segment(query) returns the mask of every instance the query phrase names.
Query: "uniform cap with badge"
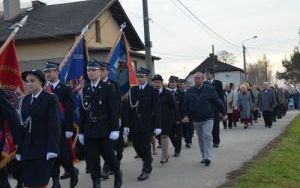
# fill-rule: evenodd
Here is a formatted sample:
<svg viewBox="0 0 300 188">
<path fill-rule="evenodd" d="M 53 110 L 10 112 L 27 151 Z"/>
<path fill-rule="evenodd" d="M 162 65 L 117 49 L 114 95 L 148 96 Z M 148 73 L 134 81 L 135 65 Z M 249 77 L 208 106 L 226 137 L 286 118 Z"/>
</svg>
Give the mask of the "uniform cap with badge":
<svg viewBox="0 0 300 188">
<path fill-rule="evenodd" d="M 154 78 L 153 76 L 152 81 L 157 81 L 155 80 L 162 81 L 163 81 L 163 79 L 161 75 L 157 74 L 158 75 L 154 75 Z"/>
<path fill-rule="evenodd" d="M 53 62 L 47 62 L 45 66 L 44 72 L 51 70 L 59 70 L 59 63 Z"/>
<path fill-rule="evenodd" d="M 92 60 L 91 59 L 87 65 L 87 69 L 94 69 L 99 70 L 101 68 L 101 64 L 97 61 L 93 59 Z"/>
<path fill-rule="evenodd" d="M 146 75 L 146 76 L 150 74 L 151 71 L 149 69 L 142 67 L 140 67 L 136 72 L 137 75 Z"/>
<path fill-rule="evenodd" d="M 173 82 L 178 82 L 179 78 L 175 76 L 170 76 L 169 80 L 170 82 L 175 81 Z"/>
</svg>

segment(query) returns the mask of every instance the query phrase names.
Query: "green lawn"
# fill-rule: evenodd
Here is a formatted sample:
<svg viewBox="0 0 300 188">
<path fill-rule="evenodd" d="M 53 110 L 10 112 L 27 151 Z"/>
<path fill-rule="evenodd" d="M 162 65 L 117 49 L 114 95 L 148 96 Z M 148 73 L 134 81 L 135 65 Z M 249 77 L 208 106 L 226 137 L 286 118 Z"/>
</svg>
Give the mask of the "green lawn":
<svg viewBox="0 0 300 188">
<path fill-rule="evenodd" d="M 245 173 L 238 177 L 233 186 L 229 186 L 236 188 L 300 188 L 300 115 L 297 118 L 293 120 L 289 127 L 287 132 L 284 136 L 282 140 L 277 147 L 264 157 L 254 162 Z"/>
</svg>

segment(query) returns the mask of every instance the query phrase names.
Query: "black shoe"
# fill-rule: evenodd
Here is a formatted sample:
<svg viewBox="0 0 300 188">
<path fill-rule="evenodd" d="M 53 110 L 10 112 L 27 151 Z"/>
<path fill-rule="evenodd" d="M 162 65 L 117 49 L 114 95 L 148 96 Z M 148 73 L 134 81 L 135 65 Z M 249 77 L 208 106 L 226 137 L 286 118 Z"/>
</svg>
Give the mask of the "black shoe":
<svg viewBox="0 0 300 188">
<path fill-rule="evenodd" d="M 136 159 L 141 158 L 138 156 L 140 155 L 137 155 L 133 157 Z"/>
<path fill-rule="evenodd" d="M 205 162 L 205 160 L 201 160 L 201 162 L 199 163 L 204 164 Z"/>
<path fill-rule="evenodd" d="M 180 153 L 176 153 L 172 156 L 175 157 L 179 157 L 180 155 Z"/>
<path fill-rule="evenodd" d="M 52 188 L 61 188 L 60 181 L 59 183 L 59 178 L 52 178 L 53 182 Z"/>
<path fill-rule="evenodd" d="M 72 175 L 70 177 L 70 188 L 74 188 L 78 183 L 78 179 L 79 171 L 78 169 L 74 167 L 73 170 Z"/>
<path fill-rule="evenodd" d="M 160 162 L 162 165 L 168 163 L 169 157 L 169 155 L 166 160 L 163 161 L 162 159 Z"/>
<path fill-rule="evenodd" d="M 204 162 L 205 166 L 209 166 L 211 163 L 212 162 L 208 159 L 205 159 Z"/>
<path fill-rule="evenodd" d="M 218 148 L 219 146 L 219 144 L 213 144 L 214 149 L 215 148 Z"/>
<path fill-rule="evenodd" d="M 185 147 L 186 145 L 186 148 L 191 148 L 191 144 L 190 143 L 186 143 Z"/>
<path fill-rule="evenodd" d="M 93 182 L 93 188 L 101 188 L 101 186 L 100 179 L 94 179 Z"/>
<path fill-rule="evenodd" d="M 114 184 L 114 188 L 121 188 L 123 182 L 122 179 L 122 172 L 120 169 L 119 171 L 114 173 L 115 175 Z"/>
<path fill-rule="evenodd" d="M 70 173 L 66 171 L 65 172 L 64 174 L 60 176 L 60 179 L 65 179 L 70 178 Z"/>
<path fill-rule="evenodd" d="M 143 181 L 148 179 L 149 178 L 149 174 L 143 171 L 139 177 L 138 178 L 139 181 Z"/>
<path fill-rule="evenodd" d="M 103 169 L 102 174 L 101 172 L 101 177 L 104 181 L 105 180 L 109 179 L 109 169 Z"/>
</svg>

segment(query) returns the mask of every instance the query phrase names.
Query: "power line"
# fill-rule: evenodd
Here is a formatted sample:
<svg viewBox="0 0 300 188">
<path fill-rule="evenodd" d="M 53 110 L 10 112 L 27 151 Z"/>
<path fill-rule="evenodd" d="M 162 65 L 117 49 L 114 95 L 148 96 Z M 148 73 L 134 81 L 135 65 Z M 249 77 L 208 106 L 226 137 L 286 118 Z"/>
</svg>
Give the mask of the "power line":
<svg viewBox="0 0 300 188">
<path fill-rule="evenodd" d="M 183 3 L 182 2 L 181 0 L 177 0 L 175 1 L 179 2 L 184 9 L 189 12 L 190 15 L 195 19 L 203 26 L 209 31 L 221 40 L 234 47 L 239 48 L 240 48 L 240 46 L 228 40 L 219 34 L 206 24 L 198 17 Z"/>
</svg>

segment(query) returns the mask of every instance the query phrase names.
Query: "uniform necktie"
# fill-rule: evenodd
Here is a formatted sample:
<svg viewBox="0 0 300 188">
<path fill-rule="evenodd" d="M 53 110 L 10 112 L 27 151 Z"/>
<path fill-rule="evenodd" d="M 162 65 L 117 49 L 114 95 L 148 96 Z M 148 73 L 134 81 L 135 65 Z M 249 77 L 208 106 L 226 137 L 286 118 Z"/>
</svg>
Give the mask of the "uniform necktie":
<svg viewBox="0 0 300 188">
<path fill-rule="evenodd" d="M 36 99 L 36 97 L 32 97 L 30 103 L 30 105 L 32 105 Z"/>
</svg>

